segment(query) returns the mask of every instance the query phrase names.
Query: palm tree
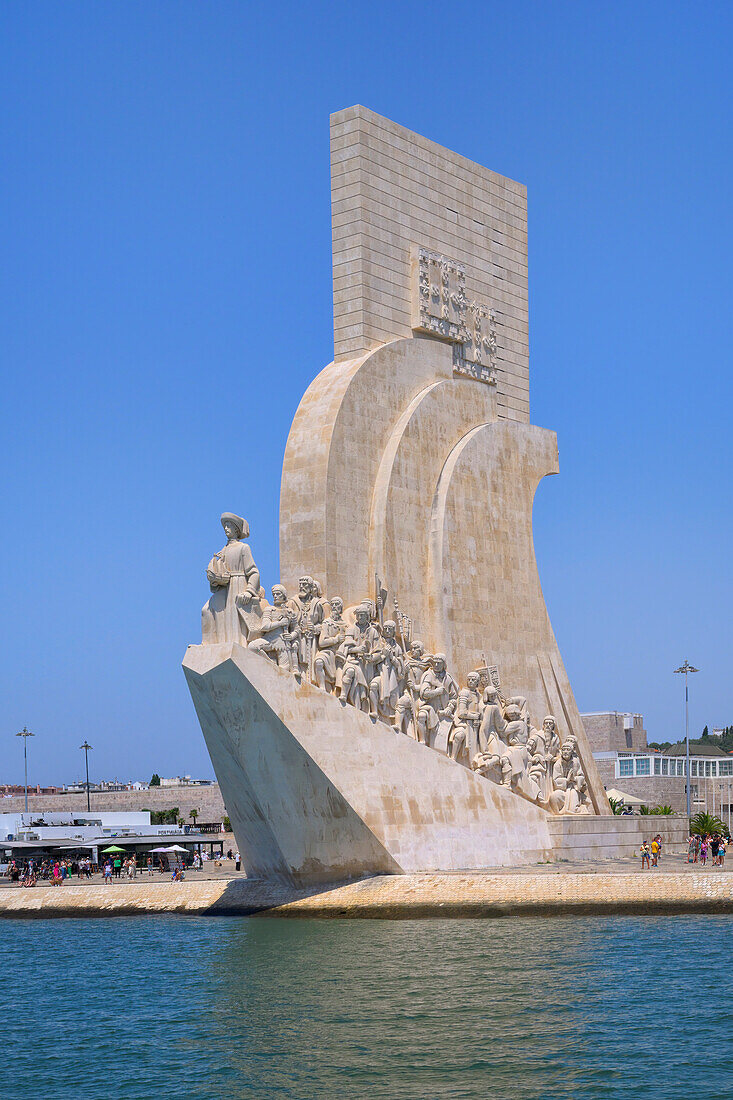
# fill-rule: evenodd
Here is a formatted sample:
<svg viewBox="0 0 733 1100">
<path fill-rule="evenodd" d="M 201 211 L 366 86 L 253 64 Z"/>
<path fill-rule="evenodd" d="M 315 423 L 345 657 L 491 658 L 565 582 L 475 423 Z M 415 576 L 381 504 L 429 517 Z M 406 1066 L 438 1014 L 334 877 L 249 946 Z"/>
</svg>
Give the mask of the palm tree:
<svg viewBox="0 0 733 1100">
<path fill-rule="evenodd" d="M 195 808 L 190 810 L 189 815 L 193 821 L 195 827 L 197 818 L 199 814 L 199 810 Z"/>
<path fill-rule="evenodd" d="M 691 834 L 704 836 L 706 835 L 727 834 L 727 828 L 719 817 L 705 812 L 700 812 L 691 818 L 690 825 Z"/>
</svg>

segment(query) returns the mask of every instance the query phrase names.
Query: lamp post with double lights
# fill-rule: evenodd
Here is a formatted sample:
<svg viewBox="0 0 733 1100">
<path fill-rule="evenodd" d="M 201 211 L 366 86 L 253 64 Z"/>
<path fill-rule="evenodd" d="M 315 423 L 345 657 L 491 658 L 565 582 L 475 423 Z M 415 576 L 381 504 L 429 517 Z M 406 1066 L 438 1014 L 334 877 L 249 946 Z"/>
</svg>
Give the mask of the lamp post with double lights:
<svg viewBox="0 0 733 1100">
<path fill-rule="evenodd" d="M 25 798 L 24 802 L 26 815 L 28 812 L 28 787 L 27 764 L 27 738 L 35 735 L 25 727 L 23 730 L 15 735 L 23 738 L 24 750 L 24 784 Z"/>
<path fill-rule="evenodd" d="M 686 660 L 684 665 L 673 671 L 677 674 L 684 674 L 685 678 L 685 729 L 686 751 L 686 811 L 689 819 L 691 812 L 690 783 L 690 756 L 689 733 L 689 703 L 688 680 L 688 674 L 695 673 L 699 671 Z"/>
<path fill-rule="evenodd" d="M 90 812 L 90 787 L 89 778 L 88 757 L 88 753 L 93 747 L 85 741 L 80 748 L 85 751 L 86 780 L 87 808 Z"/>
</svg>

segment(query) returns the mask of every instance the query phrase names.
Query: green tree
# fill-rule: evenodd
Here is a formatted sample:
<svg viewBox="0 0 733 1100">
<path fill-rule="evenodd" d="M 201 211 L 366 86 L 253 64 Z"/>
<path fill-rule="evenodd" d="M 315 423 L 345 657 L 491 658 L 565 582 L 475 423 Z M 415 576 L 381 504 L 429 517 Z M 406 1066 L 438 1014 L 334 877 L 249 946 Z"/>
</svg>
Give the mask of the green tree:
<svg viewBox="0 0 733 1100">
<path fill-rule="evenodd" d="M 199 814 L 199 810 L 195 808 L 190 810 L 189 815 L 193 821 L 195 827 L 196 821 Z"/>
<path fill-rule="evenodd" d="M 719 817 L 705 812 L 700 812 L 691 818 L 690 825 L 692 835 L 720 834 L 727 833 L 727 829 Z"/>
<path fill-rule="evenodd" d="M 224 815 L 223 820 L 223 827 L 225 832 L 232 832 L 232 828 L 229 816 Z"/>
<path fill-rule="evenodd" d="M 707 740 L 711 737 L 710 736 L 707 724 L 704 727 L 702 734 L 702 740 Z"/>
<path fill-rule="evenodd" d="M 160 776 L 157 773 L 153 773 L 150 782 L 149 786 L 153 787 L 154 786 L 160 786 L 161 782 Z"/>
<path fill-rule="evenodd" d="M 660 805 L 653 808 L 650 811 L 652 815 L 672 815 L 674 811 L 672 810 L 671 806 L 666 804 L 664 805 Z"/>
<path fill-rule="evenodd" d="M 624 804 L 622 800 L 617 800 L 609 796 L 609 801 L 613 814 L 619 816 L 623 815 L 623 810 Z"/>
</svg>

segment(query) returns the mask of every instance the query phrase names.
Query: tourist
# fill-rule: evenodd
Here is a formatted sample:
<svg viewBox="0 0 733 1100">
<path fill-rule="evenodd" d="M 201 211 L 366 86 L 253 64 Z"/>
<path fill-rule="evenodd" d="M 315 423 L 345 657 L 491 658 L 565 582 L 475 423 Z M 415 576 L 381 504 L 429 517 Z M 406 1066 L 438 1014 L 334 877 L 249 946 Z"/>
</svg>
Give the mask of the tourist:
<svg viewBox="0 0 733 1100">
<path fill-rule="evenodd" d="M 656 837 L 654 837 L 651 842 L 650 848 L 651 850 L 651 866 L 655 868 L 658 864 L 659 849 L 659 845 L 658 841 Z"/>
<path fill-rule="evenodd" d="M 235 867 L 236 871 L 240 871 L 241 867 L 241 856 L 238 850 L 235 857 Z"/>
<path fill-rule="evenodd" d="M 724 862 L 726 851 L 726 841 L 725 837 L 721 837 L 719 842 L 718 859 L 719 866 L 722 868 L 724 866 Z"/>
<path fill-rule="evenodd" d="M 119 856 L 116 856 L 113 863 L 113 870 L 115 878 L 120 878 L 122 866 L 122 862 Z"/>
<path fill-rule="evenodd" d="M 657 834 L 655 838 L 657 842 L 658 846 L 657 859 L 658 863 L 661 862 L 663 843 L 661 834 Z"/>
<path fill-rule="evenodd" d="M 704 836 L 701 840 L 699 851 L 699 861 L 703 866 L 706 864 L 708 851 L 707 836 Z"/>
<path fill-rule="evenodd" d="M 62 881 L 61 870 L 58 861 L 54 863 L 52 873 L 52 886 L 60 886 Z"/>
<path fill-rule="evenodd" d="M 147 860 L 147 866 L 148 876 L 152 878 L 153 872 L 153 860 L 151 855 L 148 855 Z"/>
<path fill-rule="evenodd" d="M 719 842 L 719 837 L 717 833 L 711 838 L 710 845 L 710 851 L 712 858 L 712 864 L 716 866 L 718 862 Z"/>
<path fill-rule="evenodd" d="M 650 864 L 650 847 L 648 842 L 644 841 L 641 846 L 640 850 L 641 860 L 641 866 L 642 872 L 645 868 L 649 870 Z"/>
<path fill-rule="evenodd" d="M 103 873 L 105 885 L 111 885 L 112 873 L 113 870 L 111 861 L 108 859 L 104 865 Z"/>
</svg>

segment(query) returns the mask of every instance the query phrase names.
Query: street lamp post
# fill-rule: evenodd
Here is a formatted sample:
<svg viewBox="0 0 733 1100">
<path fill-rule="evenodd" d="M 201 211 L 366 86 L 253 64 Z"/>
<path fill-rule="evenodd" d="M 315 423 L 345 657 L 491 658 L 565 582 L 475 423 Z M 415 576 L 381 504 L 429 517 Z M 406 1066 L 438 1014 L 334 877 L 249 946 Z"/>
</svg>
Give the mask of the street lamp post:
<svg viewBox="0 0 733 1100">
<path fill-rule="evenodd" d="M 86 738 L 85 741 L 80 748 L 85 751 L 86 782 L 87 806 L 88 811 L 90 811 L 90 786 L 89 779 L 88 756 L 88 751 L 92 749 L 92 746 L 87 743 Z"/>
<path fill-rule="evenodd" d="M 26 728 L 25 726 L 23 730 L 15 735 L 23 738 L 24 750 L 24 779 L 25 801 L 25 813 L 28 814 L 28 784 L 27 761 L 27 738 L 35 735 Z"/>
<path fill-rule="evenodd" d="M 686 811 L 689 819 L 691 812 L 690 785 L 690 757 L 689 734 L 689 704 L 688 681 L 688 674 L 697 672 L 700 670 L 692 666 L 687 659 L 684 665 L 673 672 L 684 674 L 685 678 L 685 723 L 686 755 Z"/>
</svg>

